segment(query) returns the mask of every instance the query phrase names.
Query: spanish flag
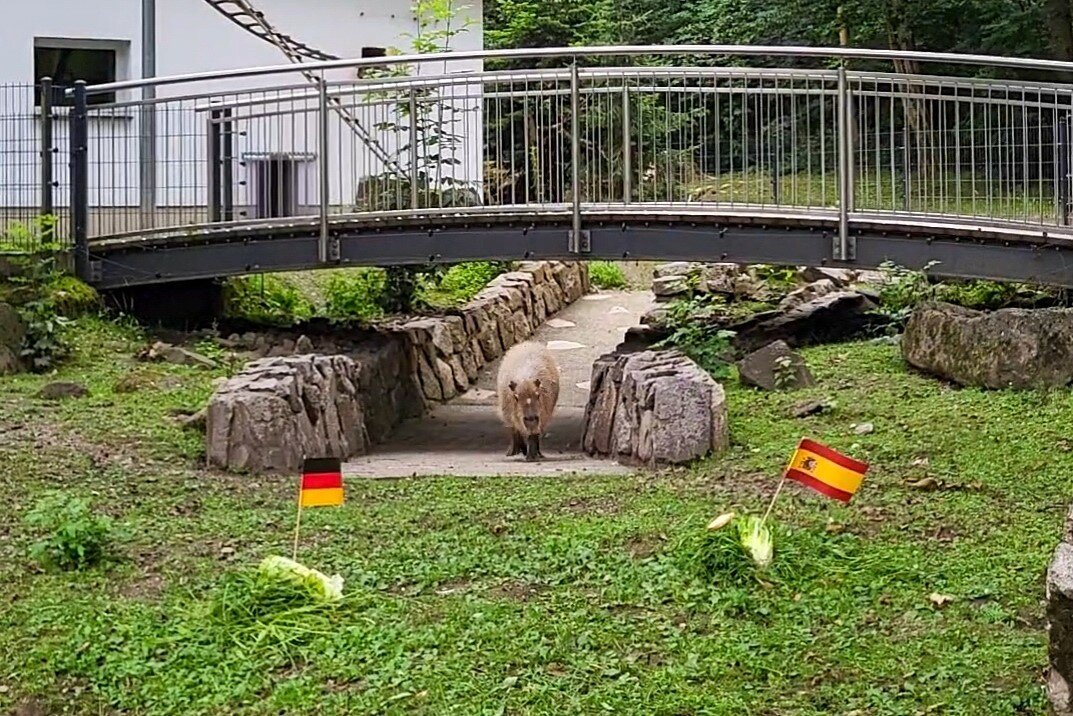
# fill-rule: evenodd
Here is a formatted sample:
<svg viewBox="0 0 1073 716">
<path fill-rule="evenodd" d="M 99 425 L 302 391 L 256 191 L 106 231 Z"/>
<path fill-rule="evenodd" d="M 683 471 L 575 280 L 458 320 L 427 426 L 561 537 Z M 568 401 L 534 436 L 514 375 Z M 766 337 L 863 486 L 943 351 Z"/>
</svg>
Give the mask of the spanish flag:
<svg viewBox="0 0 1073 716">
<path fill-rule="evenodd" d="M 343 482 L 341 468 L 341 461 L 337 458 L 317 458 L 304 460 L 299 502 L 301 507 L 333 506 L 342 504 L 344 500 Z"/>
<path fill-rule="evenodd" d="M 832 449 L 808 439 L 802 439 L 799 444 L 785 472 L 785 477 L 798 482 L 836 500 L 848 502 L 859 487 L 868 468 L 866 464 L 841 454 Z"/>
</svg>

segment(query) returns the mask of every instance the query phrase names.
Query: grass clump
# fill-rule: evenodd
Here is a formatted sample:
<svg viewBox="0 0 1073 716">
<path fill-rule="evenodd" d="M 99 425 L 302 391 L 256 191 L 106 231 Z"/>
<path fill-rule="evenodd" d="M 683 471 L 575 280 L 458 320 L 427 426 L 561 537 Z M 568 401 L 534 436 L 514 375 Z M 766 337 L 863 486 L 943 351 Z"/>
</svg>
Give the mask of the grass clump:
<svg viewBox="0 0 1073 716">
<path fill-rule="evenodd" d="M 725 378 L 729 376 L 732 359 L 731 339 L 735 334 L 731 331 L 722 329 L 712 323 L 721 309 L 710 296 L 696 296 L 671 303 L 663 322 L 664 327 L 670 331 L 668 337 L 656 344 L 657 349 L 672 347 L 681 351 L 714 377 Z"/>
<path fill-rule="evenodd" d="M 25 517 L 26 524 L 44 535 L 30 546 L 30 556 L 44 567 L 65 570 L 80 570 L 95 566 L 106 559 L 115 535 L 112 520 L 108 517 L 93 512 L 87 499 L 56 492 L 40 499 Z"/>
<path fill-rule="evenodd" d="M 224 315 L 229 318 L 236 318 L 267 325 L 286 326 L 311 318 L 314 314 L 314 305 L 288 278 L 270 274 L 263 274 L 256 276 L 245 276 L 228 279 L 224 292 Z"/>
<path fill-rule="evenodd" d="M 95 312 L 101 305 L 100 297 L 96 290 L 73 275 L 63 274 L 56 276 L 46 287 L 47 297 L 59 315 L 69 318 L 76 318 L 83 315 Z"/>
<path fill-rule="evenodd" d="M 601 261 L 592 261 L 588 266 L 591 283 L 598 288 L 607 289 L 617 289 L 627 287 L 628 282 L 625 274 L 621 267 L 615 262 Z"/>
<path fill-rule="evenodd" d="M 384 315 L 383 299 L 386 289 L 386 275 L 382 269 L 370 268 L 360 268 L 332 273 L 323 287 L 325 302 L 324 312 L 328 318 L 341 321 L 357 320 L 369 322 Z"/>
<path fill-rule="evenodd" d="M 424 274 L 418 281 L 416 291 L 416 304 L 434 309 L 452 308 L 461 305 L 473 298 L 494 278 L 510 268 L 509 265 L 498 262 L 470 262 L 452 265 L 441 273 Z"/>
<path fill-rule="evenodd" d="M 234 572 L 224 576 L 212 598 L 208 610 L 210 623 L 242 649 L 255 650 L 263 647 L 286 652 L 291 648 L 307 642 L 311 638 L 329 633 L 331 624 L 330 617 L 337 605 L 336 600 L 327 598 L 317 579 L 293 579 L 287 572 L 269 568 L 263 563 L 258 569 Z"/>
</svg>

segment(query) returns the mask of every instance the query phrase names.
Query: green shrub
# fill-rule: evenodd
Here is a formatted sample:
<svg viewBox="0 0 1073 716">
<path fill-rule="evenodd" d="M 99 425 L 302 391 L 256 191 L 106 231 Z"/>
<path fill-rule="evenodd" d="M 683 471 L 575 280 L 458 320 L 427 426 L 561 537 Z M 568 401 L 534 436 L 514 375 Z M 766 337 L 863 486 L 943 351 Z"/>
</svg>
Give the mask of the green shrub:
<svg viewBox="0 0 1073 716">
<path fill-rule="evenodd" d="M 592 284 L 599 288 L 610 289 L 623 288 L 627 286 L 627 282 L 626 277 L 622 269 L 617 263 L 604 261 L 593 261 L 588 264 L 590 279 Z"/>
<path fill-rule="evenodd" d="M 663 325 L 671 331 L 668 337 L 656 344 L 657 348 L 673 347 L 681 351 L 715 378 L 726 378 L 729 374 L 729 365 L 732 360 L 731 339 L 735 333 L 720 328 L 711 323 L 721 307 L 713 305 L 711 297 L 699 296 L 670 303 Z"/>
<path fill-rule="evenodd" d="M 1045 300 L 1051 295 L 1045 290 L 1036 289 L 1023 284 L 1013 283 L 1003 283 L 986 280 L 972 280 L 964 282 L 941 284 L 936 287 L 936 299 L 970 308 L 984 310 L 995 310 L 1012 305 L 1031 304 Z"/>
<path fill-rule="evenodd" d="M 68 274 L 64 274 L 56 277 L 48 284 L 47 289 L 48 297 L 59 314 L 66 317 L 73 318 L 93 312 L 100 307 L 100 298 L 96 290 L 76 277 Z"/>
<path fill-rule="evenodd" d="M 325 314 L 333 320 L 356 320 L 370 321 L 380 317 L 384 314 L 383 300 L 386 289 L 386 274 L 382 269 L 364 268 L 336 272 L 331 275 L 323 288 L 325 299 Z"/>
<path fill-rule="evenodd" d="M 66 335 L 66 330 L 69 320 L 58 313 L 52 301 L 47 299 L 29 301 L 18 309 L 26 330 L 20 354 L 23 363 L 33 372 L 48 372 L 70 354 L 70 343 Z"/>
<path fill-rule="evenodd" d="M 29 222 L 13 222 L 7 226 L 5 231 L 0 234 L 0 253 L 12 253 L 35 254 L 39 252 L 57 252 L 60 248 L 55 239 L 55 229 L 58 219 L 52 215 L 47 215 L 36 218 Z"/>
<path fill-rule="evenodd" d="M 313 304 L 298 288 L 285 278 L 268 274 L 257 276 L 235 277 L 226 281 L 224 293 L 224 316 L 231 318 L 239 318 L 262 324 L 283 326 L 293 324 L 311 318 L 314 313 Z"/>
<path fill-rule="evenodd" d="M 43 533 L 43 537 L 31 546 L 30 555 L 43 566 L 67 570 L 83 569 L 100 563 L 106 558 L 114 536 L 113 524 L 109 517 L 92 513 L 88 500 L 56 492 L 39 500 L 25 518 L 27 525 Z"/>
<path fill-rule="evenodd" d="M 470 262 L 453 265 L 445 270 L 429 272 L 419 276 L 416 301 L 418 305 L 434 308 L 448 308 L 457 306 L 468 301 L 478 294 L 492 279 L 510 268 L 507 264 L 495 262 Z"/>
</svg>

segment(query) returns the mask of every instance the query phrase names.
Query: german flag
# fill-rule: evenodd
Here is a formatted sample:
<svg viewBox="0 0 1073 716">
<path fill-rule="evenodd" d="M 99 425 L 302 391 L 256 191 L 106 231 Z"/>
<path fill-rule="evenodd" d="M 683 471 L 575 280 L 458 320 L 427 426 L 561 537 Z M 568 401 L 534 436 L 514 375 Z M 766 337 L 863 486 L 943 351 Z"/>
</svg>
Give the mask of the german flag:
<svg viewBox="0 0 1073 716">
<path fill-rule="evenodd" d="M 830 448 L 808 439 L 802 439 L 799 444 L 785 472 L 785 477 L 798 482 L 824 495 L 843 502 L 848 502 L 859 487 L 868 468 L 866 464 L 843 455 Z"/>
<path fill-rule="evenodd" d="M 344 500 L 344 494 L 341 467 L 341 460 L 337 458 L 316 458 L 304 460 L 303 471 L 300 492 L 300 507 L 336 506 L 342 504 Z"/>
</svg>

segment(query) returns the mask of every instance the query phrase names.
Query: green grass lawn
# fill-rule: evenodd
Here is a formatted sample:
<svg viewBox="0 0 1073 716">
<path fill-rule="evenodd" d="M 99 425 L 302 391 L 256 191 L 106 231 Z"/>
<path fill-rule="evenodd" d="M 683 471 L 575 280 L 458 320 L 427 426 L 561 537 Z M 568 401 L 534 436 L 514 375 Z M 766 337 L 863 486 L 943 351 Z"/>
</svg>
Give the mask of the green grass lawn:
<svg viewBox="0 0 1073 716">
<path fill-rule="evenodd" d="M 79 353 L 58 377 L 86 381 L 91 397 L 57 405 L 31 397 L 51 376 L 0 379 L 0 627 L 0 713 L 29 698 L 57 713 L 444 714 L 1041 714 L 1045 707 L 1040 681 L 1046 662 L 1042 581 L 1073 485 L 1073 397 L 1067 392 L 990 393 L 952 388 L 907 372 L 894 346 L 858 343 L 805 351 L 820 386 L 798 394 L 762 394 L 728 383 L 733 447 L 728 454 L 684 470 L 626 478 L 450 479 L 350 482 L 345 507 L 306 512 L 300 561 L 346 578 L 347 601 L 333 613 L 313 619 L 294 644 L 262 641 L 215 626 L 208 610 L 226 573 L 250 568 L 270 553 L 289 554 L 296 480 L 216 474 L 198 466 L 200 437 L 173 424 L 170 409 L 196 407 L 209 395 L 215 372 L 137 363 L 130 357 L 142 342 L 135 332 L 84 318 L 77 326 Z M 843 506 L 790 485 L 775 514 L 790 534 L 776 544 L 777 579 L 745 586 L 701 580 L 688 567 L 688 546 L 711 517 L 725 510 L 761 511 L 794 444 L 805 434 L 871 463 L 871 471 L 852 505 Z M 34 536 L 21 520 L 38 496 L 51 487 L 90 497 L 126 531 L 116 564 L 83 572 L 41 572 L 26 555 Z M 832 412 L 803 420 L 787 416 L 791 404 L 806 397 L 832 398 Z M 145 372 L 143 391 L 115 394 L 114 383 L 130 371 Z M 854 436 L 851 424 L 874 422 L 874 434 Z M 909 484 L 933 476 L 940 488 L 927 492 Z M 928 598 L 933 592 L 954 597 L 940 610 Z"/>
</svg>

